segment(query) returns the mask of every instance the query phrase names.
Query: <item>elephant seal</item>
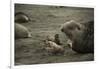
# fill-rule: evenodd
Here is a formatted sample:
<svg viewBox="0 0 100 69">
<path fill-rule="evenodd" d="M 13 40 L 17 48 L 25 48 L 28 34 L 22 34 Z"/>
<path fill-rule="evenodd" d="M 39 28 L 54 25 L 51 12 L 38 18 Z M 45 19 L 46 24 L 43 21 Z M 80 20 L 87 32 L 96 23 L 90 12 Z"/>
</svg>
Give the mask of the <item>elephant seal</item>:
<svg viewBox="0 0 100 69">
<path fill-rule="evenodd" d="M 20 24 L 16 23 L 15 24 L 15 39 L 23 38 L 27 38 L 32 37 L 31 34 L 28 29 L 24 26 Z"/>
<path fill-rule="evenodd" d="M 15 14 L 15 22 L 22 23 L 26 23 L 30 21 L 30 19 L 28 15 L 22 12 L 18 12 L 16 13 Z"/>
<path fill-rule="evenodd" d="M 73 20 L 69 21 L 65 23 L 61 26 L 61 31 L 65 33 L 67 37 L 68 35 L 69 38 L 72 42 L 72 47 L 71 45 L 72 50 L 73 50 L 79 53 L 94 53 L 94 21 L 89 21 L 85 23 L 79 23 Z"/>
</svg>

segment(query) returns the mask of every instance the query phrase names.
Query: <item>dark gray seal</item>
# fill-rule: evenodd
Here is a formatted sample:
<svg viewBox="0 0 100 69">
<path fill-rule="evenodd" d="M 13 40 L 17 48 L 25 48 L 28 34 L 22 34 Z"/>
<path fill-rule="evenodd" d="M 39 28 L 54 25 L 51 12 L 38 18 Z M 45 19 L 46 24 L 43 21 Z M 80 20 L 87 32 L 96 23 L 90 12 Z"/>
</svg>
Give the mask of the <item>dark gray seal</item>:
<svg viewBox="0 0 100 69">
<path fill-rule="evenodd" d="M 66 35 L 67 36 L 68 36 L 71 41 L 72 39 L 72 46 L 71 47 L 73 48 L 71 49 L 79 53 L 94 53 L 94 21 L 90 21 L 85 23 L 77 23 L 76 21 L 72 20 L 71 21 L 64 23 L 61 27 L 61 31 L 65 33 Z"/>
</svg>

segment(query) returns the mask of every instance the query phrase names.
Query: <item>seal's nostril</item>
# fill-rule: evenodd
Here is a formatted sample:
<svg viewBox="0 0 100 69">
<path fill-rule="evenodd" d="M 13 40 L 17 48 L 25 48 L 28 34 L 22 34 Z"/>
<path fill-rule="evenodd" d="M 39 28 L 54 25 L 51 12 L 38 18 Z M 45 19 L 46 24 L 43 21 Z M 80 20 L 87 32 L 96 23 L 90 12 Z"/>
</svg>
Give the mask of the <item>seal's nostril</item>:
<svg viewBox="0 0 100 69">
<path fill-rule="evenodd" d="M 64 29 L 61 29 L 62 32 L 64 32 Z"/>
</svg>

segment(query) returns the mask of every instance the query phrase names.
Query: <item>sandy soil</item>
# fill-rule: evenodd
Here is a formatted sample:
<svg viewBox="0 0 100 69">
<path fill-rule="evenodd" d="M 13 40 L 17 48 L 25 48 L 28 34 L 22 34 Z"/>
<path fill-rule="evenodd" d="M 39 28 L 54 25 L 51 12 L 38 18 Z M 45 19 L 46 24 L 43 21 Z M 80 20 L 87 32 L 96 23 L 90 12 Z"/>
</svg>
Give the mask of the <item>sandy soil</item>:
<svg viewBox="0 0 100 69">
<path fill-rule="evenodd" d="M 20 5 L 16 4 L 18 5 L 15 5 L 15 12 L 22 12 L 26 13 L 30 17 L 31 21 L 27 23 L 23 23 L 21 24 L 28 28 L 31 32 L 32 34 L 32 38 L 27 38 L 19 39 L 15 40 L 15 65 L 21 65 L 38 64 L 54 63 L 73 62 L 86 61 L 90 61 L 94 60 L 94 55 L 89 53 L 87 54 L 80 54 L 73 51 L 69 48 L 66 46 L 66 42 L 67 38 L 60 30 L 60 25 L 66 22 L 67 21 L 72 20 L 72 19 L 82 23 L 82 22 L 86 22 L 94 19 L 94 9 L 92 8 L 82 8 L 66 7 L 61 7 L 49 6 L 45 6 L 29 5 L 23 5 L 25 4 Z M 64 55 L 48 55 L 48 53 L 41 48 L 45 45 L 44 44 L 43 41 L 47 35 L 49 35 L 53 36 L 58 33 L 60 35 L 60 39 L 63 46 L 65 46 L 65 50 L 66 50 Z"/>
</svg>

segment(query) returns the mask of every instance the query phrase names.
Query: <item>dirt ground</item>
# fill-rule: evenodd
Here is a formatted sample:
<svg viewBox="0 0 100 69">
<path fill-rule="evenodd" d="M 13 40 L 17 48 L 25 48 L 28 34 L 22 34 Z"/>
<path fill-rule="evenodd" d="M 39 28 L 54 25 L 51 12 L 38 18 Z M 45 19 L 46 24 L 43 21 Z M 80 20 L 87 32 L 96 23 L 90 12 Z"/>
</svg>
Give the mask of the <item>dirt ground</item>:
<svg viewBox="0 0 100 69">
<path fill-rule="evenodd" d="M 28 28 L 31 32 L 32 34 L 32 38 L 28 38 L 16 39 L 15 42 L 15 65 L 24 65 L 35 64 L 39 64 L 56 63 L 60 63 L 75 62 L 86 61 L 90 61 L 94 60 L 94 54 L 89 53 L 87 54 L 80 54 L 73 51 L 68 47 L 66 46 L 66 42 L 67 38 L 60 30 L 60 28 L 61 24 L 65 23 L 67 21 L 72 20 L 76 20 L 77 22 L 81 22 L 81 23 L 89 21 L 94 19 L 94 9 L 92 8 L 82 8 L 68 7 L 47 6 L 31 5 L 25 4 L 27 5 L 23 4 L 15 4 L 15 12 L 22 12 L 27 13 L 30 18 L 32 20 L 27 23 L 23 23 L 21 24 Z M 44 44 L 43 41 L 47 35 L 55 36 L 53 35 L 58 34 L 60 35 L 60 40 L 62 44 L 65 48 L 65 50 L 66 50 L 64 55 L 48 55 L 48 53 L 41 48 L 45 45 Z"/>
</svg>

